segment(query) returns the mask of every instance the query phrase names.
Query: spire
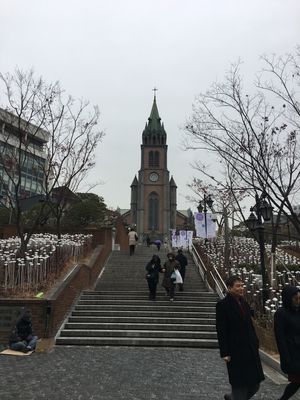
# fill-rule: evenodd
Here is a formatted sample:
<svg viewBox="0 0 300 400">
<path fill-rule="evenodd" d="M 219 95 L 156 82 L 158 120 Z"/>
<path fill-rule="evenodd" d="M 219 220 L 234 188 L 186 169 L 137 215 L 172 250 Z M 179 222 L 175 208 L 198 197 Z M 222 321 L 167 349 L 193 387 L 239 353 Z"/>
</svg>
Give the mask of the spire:
<svg viewBox="0 0 300 400">
<path fill-rule="evenodd" d="M 177 186 L 174 180 L 173 176 L 171 176 L 170 183 L 169 181 L 170 187 L 174 187 L 177 188 Z"/>
<path fill-rule="evenodd" d="M 152 129 L 159 129 L 161 126 L 160 122 L 161 120 L 158 110 L 156 100 L 156 95 L 154 95 L 154 98 L 152 107 L 150 115 L 149 119 L 148 117 L 149 123 L 149 128 Z"/>
<path fill-rule="evenodd" d="M 131 185 L 131 187 L 138 186 L 138 181 L 136 175 L 135 176 Z"/>
<path fill-rule="evenodd" d="M 157 145 L 161 144 L 166 145 L 166 133 L 163 125 L 160 118 L 156 101 L 156 94 L 157 88 L 153 88 L 154 95 L 152 107 L 151 112 L 143 132 L 143 144 L 150 145 Z"/>
</svg>

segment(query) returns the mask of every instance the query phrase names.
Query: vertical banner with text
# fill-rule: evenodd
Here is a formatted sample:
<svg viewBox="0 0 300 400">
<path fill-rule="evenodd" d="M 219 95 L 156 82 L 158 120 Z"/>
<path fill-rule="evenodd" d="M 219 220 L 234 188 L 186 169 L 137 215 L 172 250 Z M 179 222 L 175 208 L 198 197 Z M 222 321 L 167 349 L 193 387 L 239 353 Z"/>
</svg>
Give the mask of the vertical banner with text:
<svg viewBox="0 0 300 400">
<path fill-rule="evenodd" d="M 203 213 L 196 212 L 194 215 L 196 234 L 197 237 L 204 238 L 214 238 L 216 235 L 216 225 L 215 221 L 212 220 L 212 214 L 210 213 L 206 213 L 206 222 L 205 219 L 205 214 Z"/>
</svg>

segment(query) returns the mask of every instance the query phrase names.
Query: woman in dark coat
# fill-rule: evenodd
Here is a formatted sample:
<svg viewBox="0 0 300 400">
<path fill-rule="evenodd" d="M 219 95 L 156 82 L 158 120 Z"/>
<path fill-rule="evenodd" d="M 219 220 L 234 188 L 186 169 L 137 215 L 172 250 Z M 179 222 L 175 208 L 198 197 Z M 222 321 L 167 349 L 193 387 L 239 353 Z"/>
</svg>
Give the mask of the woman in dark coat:
<svg viewBox="0 0 300 400">
<path fill-rule="evenodd" d="M 264 376 L 259 355 L 259 344 L 252 320 L 252 313 L 250 307 L 243 297 L 244 295 L 243 283 L 238 276 L 231 276 L 226 283 L 228 289 L 228 293 L 225 298 L 218 302 L 216 306 L 216 324 L 220 354 L 226 363 L 229 377 L 229 381 L 232 387 L 232 395 L 225 395 L 224 399 L 249 399 L 258 391 L 260 382 L 264 380 Z"/>
<path fill-rule="evenodd" d="M 170 302 L 174 300 L 175 286 L 176 285 L 175 280 L 171 277 L 175 269 L 179 270 L 180 266 L 179 262 L 175 260 L 175 256 L 172 252 L 167 254 L 168 261 L 165 262 L 163 268 L 164 276 L 163 280 L 162 285 L 165 289 L 167 294 L 170 298 Z"/>
<path fill-rule="evenodd" d="M 293 286 L 285 286 L 282 291 L 282 298 L 283 306 L 276 311 L 274 318 L 274 325 L 275 335 L 280 356 L 281 368 L 283 372 L 288 374 L 288 378 L 290 382 L 287 386 L 280 400 L 285 400 L 291 398 L 296 393 L 300 386 L 300 308 L 300 289 Z"/>
<path fill-rule="evenodd" d="M 162 272 L 161 263 L 160 259 L 157 255 L 153 255 L 151 260 L 147 263 L 146 267 L 147 275 L 146 273 L 146 278 L 148 283 L 149 291 L 149 299 L 151 300 L 155 300 L 156 296 L 156 291 L 157 285 L 159 281 L 159 272 Z"/>
</svg>

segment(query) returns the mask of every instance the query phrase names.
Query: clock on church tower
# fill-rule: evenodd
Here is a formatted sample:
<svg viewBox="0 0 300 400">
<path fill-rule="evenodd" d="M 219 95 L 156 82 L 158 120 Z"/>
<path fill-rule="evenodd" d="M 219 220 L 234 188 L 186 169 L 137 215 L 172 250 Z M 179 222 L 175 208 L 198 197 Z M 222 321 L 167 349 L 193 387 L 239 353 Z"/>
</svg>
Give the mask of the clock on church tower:
<svg viewBox="0 0 300 400">
<path fill-rule="evenodd" d="M 167 168 L 167 135 L 160 117 L 158 111 L 156 100 L 156 94 L 154 98 L 150 116 L 142 134 L 141 155 L 141 166 L 137 176 L 133 181 L 131 187 L 131 207 L 130 211 L 132 224 L 136 224 L 138 236 L 142 238 L 148 235 L 154 240 L 159 239 L 164 240 L 165 236 L 170 234 L 170 229 L 176 228 L 176 185 Z"/>
<path fill-rule="evenodd" d="M 159 176 L 156 172 L 152 172 L 151 174 L 150 172 L 149 179 L 151 182 L 157 182 L 159 180 Z"/>
</svg>

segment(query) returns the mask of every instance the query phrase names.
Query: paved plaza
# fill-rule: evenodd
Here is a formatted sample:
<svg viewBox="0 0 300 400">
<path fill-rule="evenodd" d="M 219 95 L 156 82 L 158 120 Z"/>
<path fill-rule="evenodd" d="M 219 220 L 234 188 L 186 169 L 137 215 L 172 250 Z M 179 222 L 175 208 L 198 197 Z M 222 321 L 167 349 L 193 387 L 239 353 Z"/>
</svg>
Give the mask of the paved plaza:
<svg viewBox="0 0 300 400">
<path fill-rule="evenodd" d="M 29 357 L 0 356 L 0 400 L 15 400 L 19 399 L 28 400 L 42 399 L 55 400 L 181 400 L 223 400 L 223 395 L 229 388 L 225 366 L 219 356 L 218 350 L 160 348 L 121 347 L 56 347 L 49 353 L 35 353 Z M 282 392 L 284 385 L 267 378 L 262 385 L 259 393 L 253 399 L 276 400 Z"/>
</svg>

